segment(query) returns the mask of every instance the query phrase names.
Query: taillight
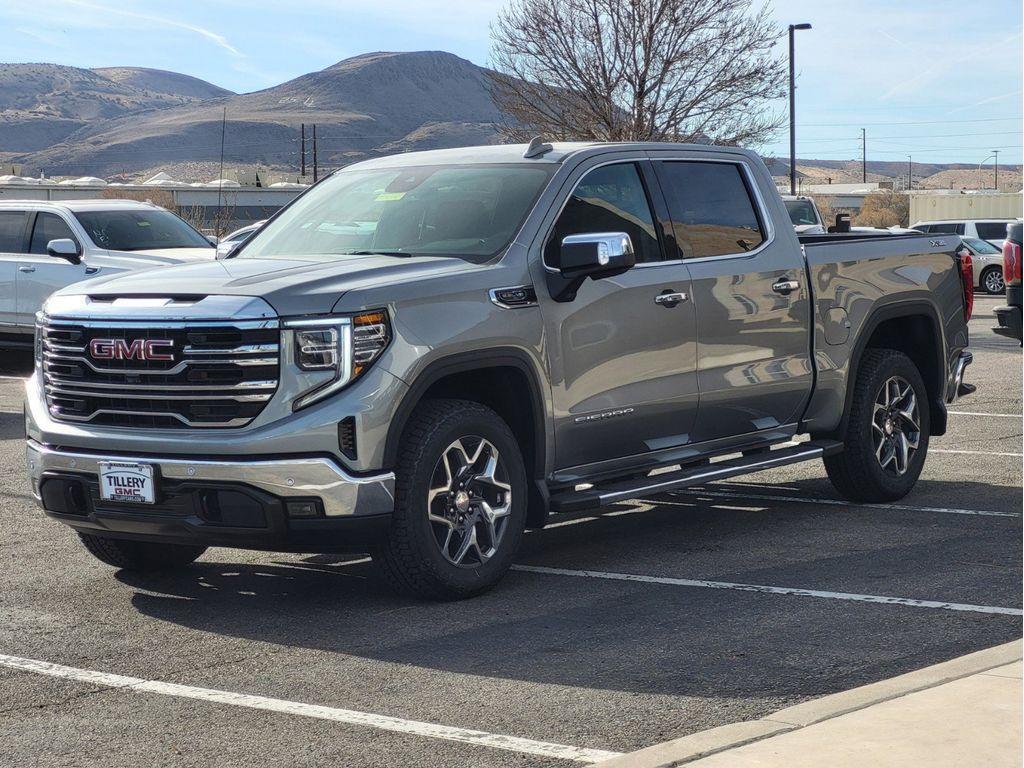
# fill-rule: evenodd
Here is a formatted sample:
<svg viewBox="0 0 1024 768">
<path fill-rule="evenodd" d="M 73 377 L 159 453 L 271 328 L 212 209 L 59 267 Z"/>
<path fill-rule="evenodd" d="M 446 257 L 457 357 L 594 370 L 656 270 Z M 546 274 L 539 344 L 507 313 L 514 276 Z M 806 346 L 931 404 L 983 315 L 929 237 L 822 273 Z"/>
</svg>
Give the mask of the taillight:
<svg viewBox="0 0 1024 768">
<path fill-rule="evenodd" d="M 964 311 L 965 321 L 970 321 L 973 312 L 974 294 L 973 261 L 970 252 L 965 248 L 959 251 L 957 255 L 960 267 L 960 276 L 962 285 L 964 301 Z"/>
<path fill-rule="evenodd" d="M 1003 266 L 1004 280 L 1008 283 L 1012 280 L 1020 281 L 1022 278 L 1022 248 L 1020 243 L 1016 243 L 1009 239 L 1005 239 L 1003 246 Z"/>
</svg>

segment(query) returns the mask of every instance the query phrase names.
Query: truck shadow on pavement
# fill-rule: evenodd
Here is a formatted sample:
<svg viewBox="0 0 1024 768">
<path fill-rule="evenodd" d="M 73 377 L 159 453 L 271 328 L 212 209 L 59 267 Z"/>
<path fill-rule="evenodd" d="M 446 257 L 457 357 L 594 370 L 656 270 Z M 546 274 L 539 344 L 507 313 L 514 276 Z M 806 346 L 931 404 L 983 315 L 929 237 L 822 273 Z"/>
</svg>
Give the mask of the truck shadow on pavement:
<svg viewBox="0 0 1024 768">
<path fill-rule="evenodd" d="M 0 440 L 6 440 L 24 438 L 25 434 L 25 416 L 21 413 L 0 412 Z"/>
<path fill-rule="evenodd" d="M 141 614 L 202 632 L 339 654 L 339 665 L 347 655 L 447 672 L 635 693 L 789 701 L 850 688 L 1018 637 L 1021 623 L 1016 618 L 831 600 L 513 572 L 493 591 L 465 603 L 428 603 L 393 596 L 358 555 L 254 555 L 260 562 L 216 562 L 220 550 L 211 550 L 200 562 L 174 575 L 148 576 L 119 572 L 116 578 L 137 590 L 131 601 Z M 715 509 L 718 499 L 683 509 L 665 504 L 634 514 L 607 516 L 529 534 L 517 562 L 571 569 L 586 569 L 973 602 L 1019 606 L 1020 519 L 952 516 L 801 504 L 752 506 L 751 511 Z M 925 495 L 987 496 L 992 509 L 1019 509 L 1019 491 L 980 484 L 921 482 Z M 790 495 L 819 496 L 817 481 L 799 480 L 782 486 Z M 943 587 L 953 562 L 958 570 Z M 604 512 L 636 510 L 632 504 Z"/>
</svg>

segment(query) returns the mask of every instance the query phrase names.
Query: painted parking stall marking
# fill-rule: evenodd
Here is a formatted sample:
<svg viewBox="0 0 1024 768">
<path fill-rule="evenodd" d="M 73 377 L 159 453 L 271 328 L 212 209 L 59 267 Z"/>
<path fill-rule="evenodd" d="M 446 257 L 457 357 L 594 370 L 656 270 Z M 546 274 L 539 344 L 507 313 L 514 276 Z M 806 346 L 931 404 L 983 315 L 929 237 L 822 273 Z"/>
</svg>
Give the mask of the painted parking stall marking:
<svg viewBox="0 0 1024 768">
<path fill-rule="evenodd" d="M 204 701 L 212 703 L 314 718 L 435 739 L 459 742 L 519 753 L 583 763 L 591 763 L 616 757 L 622 753 L 577 747 L 387 716 L 358 711 L 214 689 L 204 688 L 83 669 L 32 659 L 0 654 L 0 666 L 25 672 L 76 681 L 97 686 Z"/>
<path fill-rule="evenodd" d="M 672 492 L 671 496 L 680 496 L 718 498 L 745 500 L 757 500 L 798 503 L 873 509 L 888 511 L 899 511 L 982 516 L 1020 518 L 1022 513 L 1014 511 L 979 510 L 962 508 L 949 508 L 895 504 L 859 503 L 836 499 L 803 497 L 762 493 L 704 490 L 681 490 Z M 644 504 L 672 504 L 663 500 L 643 499 Z"/>
<path fill-rule="evenodd" d="M 531 573 L 618 581 L 637 582 L 696 588 L 719 589 L 862 602 L 954 611 L 1015 616 L 1024 616 L 1024 610 L 1017 608 L 980 605 L 885 596 L 858 594 L 775 586 L 639 575 L 634 574 L 555 568 L 541 566 L 513 565 L 512 570 Z"/>
</svg>

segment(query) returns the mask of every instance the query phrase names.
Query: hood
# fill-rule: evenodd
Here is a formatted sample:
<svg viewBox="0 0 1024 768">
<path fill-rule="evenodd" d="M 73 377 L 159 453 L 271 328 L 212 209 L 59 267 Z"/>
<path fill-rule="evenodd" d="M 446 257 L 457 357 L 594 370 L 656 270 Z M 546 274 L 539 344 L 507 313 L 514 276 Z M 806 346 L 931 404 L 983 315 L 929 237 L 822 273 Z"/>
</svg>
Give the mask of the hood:
<svg viewBox="0 0 1024 768">
<path fill-rule="evenodd" d="M 185 248 L 151 249 L 132 251 L 122 251 L 108 250 L 107 253 L 112 257 L 136 259 L 143 259 L 156 264 L 174 264 L 213 260 L 216 255 L 216 248 L 212 246 L 208 248 Z"/>
<path fill-rule="evenodd" d="M 241 259 L 211 260 L 151 270 L 125 273 L 75 284 L 59 291 L 62 295 L 81 294 L 109 297 L 128 295 L 136 297 L 225 295 L 261 297 L 282 316 L 329 313 L 344 293 L 350 290 L 371 288 L 394 283 L 478 270 L 484 268 L 456 258 L 364 256 L 337 256 L 328 261 L 309 261 L 286 259 Z"/>
</svg>

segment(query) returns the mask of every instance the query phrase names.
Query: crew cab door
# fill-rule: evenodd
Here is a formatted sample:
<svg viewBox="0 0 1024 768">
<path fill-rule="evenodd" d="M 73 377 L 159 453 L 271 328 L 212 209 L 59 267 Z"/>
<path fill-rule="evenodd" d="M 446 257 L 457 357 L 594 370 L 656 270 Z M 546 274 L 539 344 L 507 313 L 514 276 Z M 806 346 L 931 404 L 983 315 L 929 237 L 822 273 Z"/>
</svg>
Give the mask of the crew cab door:
<svg viewBox="0 0 1024 768">
<path fill-rule="evenodd" d="M 744 155 L 705 152 L 658 158 L 654 165 L 668 204 L 675 244 L 691 273 L 693 302 L 697 320 L 697 376 L 701 400 L 692 438 L 700 442 L 767 432 L 790 432 L 801 415 L 813 385 L 810 351 L 810 303 L 803 255 L 780 201 L 775 201 L 777 210 L 767 208 L 756 184 L 771 184 L 766 172 L 759 179 Z"/>
<path fill-rule="evenodd" d="M 60 288 L 90 277 L 93 270 L 85 261 L 75 264 L 62 257 L 47 255 L 47 244 L 54 239 L 71 239 L 78 245 L 80 254 L 82 250 L 80 239 L 61 216 L 48 212 L 37 212 L 35 216 L 27 253 L 22 254 L 18 260 L 17 321 L 20 325 L 33 326 L 35 314 L 50 294 Z"/>
<path fill-rule="evenodd" d="M 666 221 L 663 200 L 653 197 L 657 186 L 647 162 L 627 161 L 598 163 L 594 160 L 574 172 L 567 185 L 571 189 L 556 217 L 544 227 L 544 269 L 552 270 L 565 236 L 595 233 L 624 232 L 630 236 L 638 263 L 618 276 L 585 280 L 571 301 L 555 301 L 542 290 L 543 280 L 537 283 L 543 317 L 554 408 L 556 470 L 640 455 L 686 443 L 697 412 L 695 320 L 686 265 L 665 260 L 663 237 Z"/>
<path fill-rule="evenodd" d="M 0 333 L 12 332 L 17 324 L 17 287 L 18 261 L 25 246 L 28 215 L 25 211 L 0 210 Z"/>
</svg>

